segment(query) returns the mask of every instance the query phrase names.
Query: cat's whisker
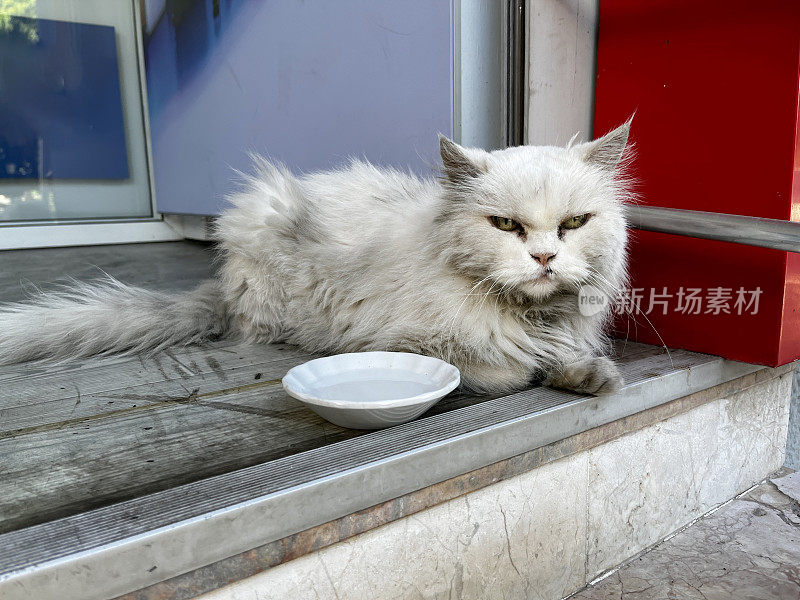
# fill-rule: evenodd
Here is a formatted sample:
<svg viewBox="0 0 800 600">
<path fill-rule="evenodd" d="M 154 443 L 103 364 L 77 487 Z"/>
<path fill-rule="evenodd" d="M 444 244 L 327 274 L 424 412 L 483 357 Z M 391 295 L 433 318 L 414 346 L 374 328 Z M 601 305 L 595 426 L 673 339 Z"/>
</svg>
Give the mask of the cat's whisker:
<svg viewBox="0 0 800 600">
<path fill-rule="evenodd" d="M 653 330 L 656 335 L 660 341 L 662 346 L 665 350 L 667 354 L 670 361 L 672 367 L 674 368 L 674 363 L 672 359 L 670 351 L 660 334 L 651 321 L 647 315 L 643 312 L 638 312 L 647 322 Z M 634 319 L 634 323 L 636 323 L 635 318 Z"/>
</svg>

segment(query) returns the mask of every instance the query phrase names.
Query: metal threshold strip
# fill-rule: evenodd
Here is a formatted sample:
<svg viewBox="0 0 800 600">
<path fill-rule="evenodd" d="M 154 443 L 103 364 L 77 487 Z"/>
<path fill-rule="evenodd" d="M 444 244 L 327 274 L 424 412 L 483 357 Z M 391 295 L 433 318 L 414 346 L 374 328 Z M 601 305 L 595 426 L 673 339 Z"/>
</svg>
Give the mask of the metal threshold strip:
<svg viewBox="0 0 800 600">
<path fill-rule="evenodd" d="M 649 355 L 630 363 L 622 372 L 630 383 L 618 394 L 605 397 L 582 396 L 547 388 L 535 388 L 279 459 L 80 514 L 0 535 L 0 595 L 5 600 L 36 598 L 42 600 L 81 597 L 87 600 L 116 597 L 391 499 L 554 442 L 564 438 L 757 371 L 763 367 L 731 362 L 717 357 L 676 350 L 668 355 Z"/>
<path fill-rule="evenodd" d="M 648 206 L 628 205 L 625 210 L 630 226 L 635 229 L 722 241 L 800 253 L 800 223 L 766 218 Z"/>
</svg>

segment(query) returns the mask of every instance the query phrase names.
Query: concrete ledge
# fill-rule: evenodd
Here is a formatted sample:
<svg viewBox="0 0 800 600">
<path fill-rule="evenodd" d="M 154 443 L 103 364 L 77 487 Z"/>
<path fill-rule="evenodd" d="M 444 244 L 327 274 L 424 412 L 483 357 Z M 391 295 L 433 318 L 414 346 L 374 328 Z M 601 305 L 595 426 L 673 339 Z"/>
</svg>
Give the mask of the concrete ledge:
<svg viewBox="0 0 800 600">
<path fill-rule="evenodd" d="M 412 582 L 427 590 L 424 597 L 439 597 L 460 590 L 464 597 L 486 598 L 486 586 L 498 586 L 498 596 L 560 598 L 742 491 L 781 465 L 788 415 L 790 367 L 764 369 L 588 430 L 278 540 L 124 596 L 124 600 L 187 599 L 240 580 L 248 579 L 208 595 L 209 599 L 261 598 L 318 597 L 361 598 L 354 586 L 374 572 L 384 572 L 394 591 L 403 588 L 402 597 L 414 597 Z M 467 571 L 464 540 L 476 538 L 468 547 L 482 539 L 485 564 L 474 563 Z M 374 598 L 394 597 L 383 578 L 370 584 Z M 323 564 L 333 573 L 338 560 L 350 561 L 350 572 L 328 580 Z M 420 562 L 411 556 L 427 556 L 432 563 Z M 391 523 L 365 536 L 359 535 Z"/>
</svg>

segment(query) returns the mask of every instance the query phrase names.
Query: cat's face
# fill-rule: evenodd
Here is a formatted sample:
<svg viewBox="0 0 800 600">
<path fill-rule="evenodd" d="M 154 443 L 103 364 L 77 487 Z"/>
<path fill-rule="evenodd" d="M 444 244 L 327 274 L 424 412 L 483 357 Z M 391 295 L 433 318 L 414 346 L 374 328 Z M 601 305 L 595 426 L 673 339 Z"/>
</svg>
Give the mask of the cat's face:
<svg viewBox="0 0 800 600">
<path fill-rule="evenodd" d="M 442 137 L 441 144 L 447 200 L 437 220 L 440 234 L 449 235 L 448 260 L 453 267 L 477 282 L 483 280 L 496 292 L 507 291 L 535 299 L 544 299 L 559 291 L 575 291 L 587 283 L 613 294 L 624 276 L 627 233 L 622 204 L 628 194 L 618 171 L 628 137 L 629 123 L 598 140 L 565 148 L 524 146 L 491 152 L 463 148 Z"/>
</svg>

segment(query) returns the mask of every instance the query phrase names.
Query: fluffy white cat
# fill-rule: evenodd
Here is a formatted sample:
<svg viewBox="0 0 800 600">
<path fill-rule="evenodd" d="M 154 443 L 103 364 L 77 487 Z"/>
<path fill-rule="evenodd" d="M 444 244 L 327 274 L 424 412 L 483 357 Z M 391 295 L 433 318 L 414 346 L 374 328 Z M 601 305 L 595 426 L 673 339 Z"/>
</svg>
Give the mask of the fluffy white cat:
<svg viewBox="0 0 800 600">
<path fill-rule="evenodd" d="M 607 341 L 603 332 L 607 311 L 586 317 L 578 309 L 578 291 L 589 284 L 614 297 L 625 283 L 627 234 L 622 204 L 630 197 L 622 166 L 630 127 L 628 122 L 599 140 L 564 148 L 523 146 L 490 152 L 460 146 L 441 136 L 442 179 L 424 179 L 354 160 L 344 169 L 296 177 L 282 166 L 258 159 L 256 172 L 217 221 L 217 235 L 222 255 L 220 277 L 187 294 L 175 295 L 130 287 L 113 280 L 77 286 L 63 293 L 43 295 L 32 302 L 0 307 L 0 364 L 46 358 L 61 359 L 102 353 L 147 351 L 223 336 L 235 336 L 262 343 L 284 341 L 321 353 L 385 350 L 409 351 L 440 357 L 458 366 L 467 389 L 496 392 L 521 388 L 535 379 L 580 392 L 605 393 L 618 389 L 622 380 L 614 363 L 603 355 Z"/>
</svg>

